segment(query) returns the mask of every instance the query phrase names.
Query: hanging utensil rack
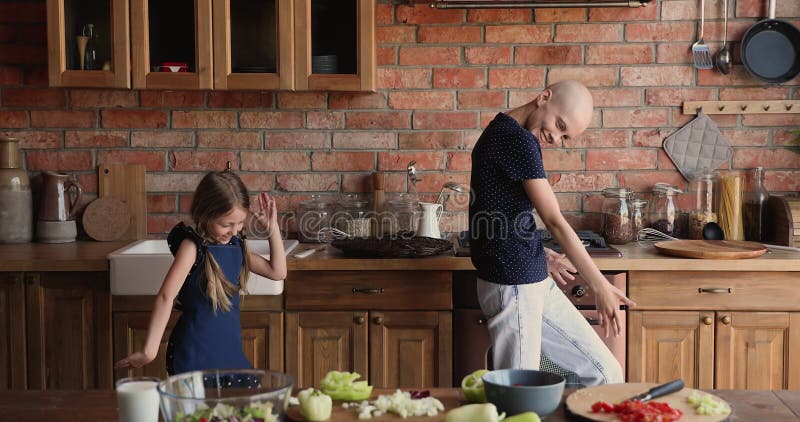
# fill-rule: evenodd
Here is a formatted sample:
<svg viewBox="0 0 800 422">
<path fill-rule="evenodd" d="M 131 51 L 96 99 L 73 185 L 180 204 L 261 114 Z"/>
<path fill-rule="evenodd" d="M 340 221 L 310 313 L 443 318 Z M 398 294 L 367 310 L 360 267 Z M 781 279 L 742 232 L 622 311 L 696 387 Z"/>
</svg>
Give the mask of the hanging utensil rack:
<svg viewBox="0 0 800 422">
<path fill-rule="evenodd" d="M 687 101 L 683 103 L 683 114 L 697 114 L 700 112 L 710 115 L 717 114 L 796 114 L 800 113 L 800 100 L 754 100 L 752 101 Z"/>
</svg>

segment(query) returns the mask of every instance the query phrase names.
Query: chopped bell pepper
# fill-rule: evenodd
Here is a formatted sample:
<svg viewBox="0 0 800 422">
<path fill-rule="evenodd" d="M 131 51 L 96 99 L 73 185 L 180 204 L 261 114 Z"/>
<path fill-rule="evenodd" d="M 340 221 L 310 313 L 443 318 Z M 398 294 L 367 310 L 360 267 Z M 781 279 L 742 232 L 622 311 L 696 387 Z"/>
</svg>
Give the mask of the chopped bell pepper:
<svg viewBox="0 0 800 422">
<path fill-rule="evenodd" d="M 505 413 L 498 415 L 497 407 L 491 403 L 482 403 L 480 404 L 470 404 L 461 406 L 451 410 L 445 414 L 444 422 L 497 422 L 503 420 L 505 417 Z"/>
<path fill-rule="evenodd" d="M 332 412 L 332 401 L 331 397 L 314 388 L 309 388 L 299 392 L 297 396 L 299 401 L 300 411 L 301 415 L 307 420 L 313 422 L 322 421 L 330 419 Z"/>
<path fill-rule="evenodd" d="M 507 418 L 502 421 L 504 422 L 541 422 L 541 420 L 537 413 L 533 412 L 523 412 L 525 413 L 518 414 Z"/>
<path fill-rule="evenodd" d="M 489 372 L 485 369 L 479 369 L 468 375 L 462 379 L 461 386 L 462 391 L 465 397 L 469 402 L 478 403 L 485 403 L 487 400 L 482 377 L 485 373 Z"/>
<path fill-rule="evenodd" d="M 368 385 L 367 381 L 354 381 L 362 376 L 357 373 L 353 372 L 329 371 L 326 375 L 320 382 L 322 392 L 330 396 L 333 400 L 350 401 L 359 401 L 368 399 L 371 395 L 373 387 Z"/>
</svg>

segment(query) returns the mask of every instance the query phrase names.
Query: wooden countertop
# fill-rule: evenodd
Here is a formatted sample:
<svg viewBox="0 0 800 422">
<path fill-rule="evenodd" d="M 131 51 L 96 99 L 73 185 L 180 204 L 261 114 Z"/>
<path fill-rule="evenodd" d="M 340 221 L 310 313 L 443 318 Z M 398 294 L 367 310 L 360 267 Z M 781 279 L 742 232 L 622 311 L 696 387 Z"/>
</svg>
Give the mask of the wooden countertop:
<svg viewBox="0 0 800 422">
<path fill-rule="evenodd" d="M 75 422 L 91 421 L 98 422 L 108 421 L 113 422 L 117 421 L 117 409 L 115 392 L 107 390 L 68 391 L 47 390 L 49 391 L 0 391 L 0 412 L 6 420 L 19 420 Z M 731 404 L 733 411 L 729 420 L 734 422 L 759 420 L 772 422 L 797 421 L 800 417 L 800 391 L 765 391 L 717 390 L 712 392 Z M 461 404 L 461 390 L 450 388 L 448 389 L 431 389 L 431 394 L 443 402 L 447 411 Z M 375 421 L 437 422 L 442 420 L 441 414 L 436 417 L 425 417 L 402 419 L 394 414 L 371 419 Z M 355 411 L 345 411 L 336 405 L 338 410 L 329 421 L 334 422 L 358 421 Z M 562 422 L 570 420 L 564 415 L 563 405 L 545 419 L 549 422 Z M 391 394 L 391 390 L 376 390 L 375 394 Z M 566 390 L 565 397 L 572 391 Z"/>
<path fill-rule="evenodd" d="M 107 242 L 83 241 L 57 244 L 35 243 L 7 244 L 0 245 L 0 271 L 109 271 L 108 254 L 127 245 L 131 241 Z"/>
<path fill-rule="evenodd" d="M 651 244 L 631 244 L 614 246 L 623 253 L 623 258 L 594 258 L 595 262 L 601 270 L 614 271 L 634 271 L 638 270 L 657 271 L 800 271 L 800 252 L 773 250 L 758 258 L 729 260 L 693 259 L 672 257 L 659 254 Z M 289 255 L 288 266 L 290 271 L 333 270 L 441 270 L 445 271 L 464 270 L 475 270 L 470 258 L 444 255 L 420 258 L 386 259 L 366 259 L 345 257 L 338 249 L 328 245 L 302 243 Z M 305 258 L 294 258 L 293 254 L 320 247 L 325 248 Z"/>
<path fill-rule="evenodd" d="M 731 260 L 692 259 L 671 257 L 659 254 L 652 245 L 631 243 L 627 245 L 614 246 L 623 253 L 623 258 L 593 258 L 600 270 L 615 271 L 679 271 L 800 271 L 800 252 L 774 250 L 758 258 Z M 70 243 L 58 244 L 30 243 L 0 245 L 0 271 L 109 271 L 108 254 L 127 245 L 130 241 L 112 242 L 79 241 Z M 469 257 L 459 257 L 448 255 L 420 258 L 390 259 L 365 259 L 345 257 L 339 250 L 327 245 L 301 243 L 290 255 L 288 261 L 289 271 L 342 270 L 413 270 L 470 271 L 474 269 Z M 294 258 L 293 254 L 320 247 L 325 248 L 305 258 Z"/>
</svg>

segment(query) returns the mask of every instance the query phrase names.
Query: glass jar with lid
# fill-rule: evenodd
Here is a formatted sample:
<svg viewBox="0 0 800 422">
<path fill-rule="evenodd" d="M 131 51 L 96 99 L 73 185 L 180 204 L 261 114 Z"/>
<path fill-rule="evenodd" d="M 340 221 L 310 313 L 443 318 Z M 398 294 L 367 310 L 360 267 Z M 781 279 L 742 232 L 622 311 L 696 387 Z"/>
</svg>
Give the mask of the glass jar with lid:
<svg viewBox="0 0 800 422">
<path fill-rule="evenodd" d="M 333 218 L 335 228 L 347 234 L 348 236 L 358 238 L 369 238 L 371 235 L 371 223 L 369 203 L 367 199 L 356 193 L 346 193 L 341 195 L 338 204 L 338 209 Z"/>
<path fill-rule="evenodd" d="M 649 221 L 647 211 L 648 201 L 638 198 L 631 201 L 632 212 L 633 236 L 634 239 L 638 239 L 638 234 L 640 230 L 644 228 L 649 226 Z"/>
<path fill-rule="evenodd" d="M 387 201 L 390 220 L 387 232 L 392 235 L 402 232 L 408 232 L 415 233 L 417 228 L 420 211 L 419 201 L 416 195 L 405 193 L 399 193 Z"/>
<path fill-rule="evenodd" d="M 683 192 L 679 189 L 671 185 L 664 183 L 656 183 L 653 189 L 653 202 L 650 215 L 650 227 L 663 233 L 670 236 L 678 236 L 680 222 L 679 221 L 680 211 L 675 201 L 675 195 Z"/>
<path fill-rule="evenodd" d="M 628 199 L 631 194 L 631 190 L 624 188 L 607 188 L 602 191 L 604 198 L 602 205 L 602 233 L 607 243 L 616 244 L 624 244 L 633 240 L 634 233 L 631 212 L 631 208 Z"/>
<path fill-rule="evenodd" d="M 334 202 L 329 198 L 324 198 L 320 195 L 311 195 L 310 200 L 300 203 L 300 212 L 297 219 L 298 231 L 298 237 L 301 242 L 324 243 L 332 240 L 328 230 L 328 235 L 323 229 L 330 227 L 331 219 L 334 208 Z"/>
<path fill-rule="evenodd" d="M 712 173 L 702 173 L 692 178 L 690 186 L 690 192 L 694 198 L 694 207 L 691 212 L 689 218 L 689 232 L 688 234 L 690 239 L 703 239 L 703 227 L 710 222 L 717 222 L 716 205 L 716 192 L 715 188 L 716 180 L 716 176 Z"/>
</svg>

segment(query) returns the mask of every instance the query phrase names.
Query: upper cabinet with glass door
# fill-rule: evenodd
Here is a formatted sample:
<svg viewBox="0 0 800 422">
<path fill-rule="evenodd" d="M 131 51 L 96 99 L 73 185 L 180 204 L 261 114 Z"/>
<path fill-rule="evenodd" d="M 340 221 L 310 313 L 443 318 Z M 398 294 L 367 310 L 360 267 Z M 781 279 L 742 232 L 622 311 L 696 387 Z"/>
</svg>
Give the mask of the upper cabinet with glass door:
<svg viewBox="0 0 800 422">
<path fill-rule="evenodd" d="M 294 88 L 293 79 L 293 7 L 292 0 L 213 0 L 214 42 L 214 89 L 231 89 L 290 90 Z"/>
<path fill-rule="evenodd" d="M 375 0 L 295 0 L 295 27 L 296 31 L 295 70 L 295 89 L 300 90 L 343 91 L 376 91 L 375 7 Z"/>
<path fill-rule="evenodd" d="M 213 89 L 212 34 L 212 23 L 211 0 L 131 0 L 131 24 L 133 75 L 133 87 L 143 89 Z"/>
<path fill-rule="evenodd" d="M 109 87 L 130 88 L 130 54 L 128 33 L 129 17 L 129 0 L 47 0 L 48 35 L 48 61 L 50 86 L 77 87 Z"/>
</svg>

